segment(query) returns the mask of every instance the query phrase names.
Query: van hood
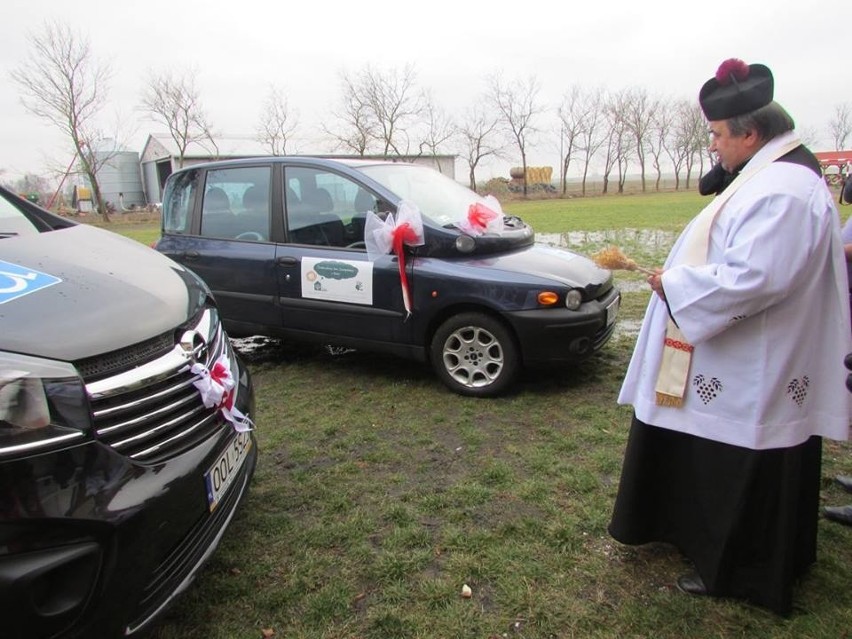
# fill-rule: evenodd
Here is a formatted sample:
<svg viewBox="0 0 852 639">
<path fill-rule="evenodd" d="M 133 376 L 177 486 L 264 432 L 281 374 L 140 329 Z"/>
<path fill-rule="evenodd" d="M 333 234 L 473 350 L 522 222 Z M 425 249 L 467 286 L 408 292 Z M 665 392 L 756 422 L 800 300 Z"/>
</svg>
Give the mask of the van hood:
<svg viewBox="0 0 852 639">
<path fill-rule="evenodd" d="M 536 243 L 519 251 L 496 256 L 494 263 L 495 267 L 519 271 L 545 278 L 553 279 L 571 287 L 581 287 L 590 286 L 605 290 L 612 286 L 612 272 L 602 268 L 589 258 L 566 249 Z"/>
<path fill-rule="evenodd" d="M 535 277 L 545 281 L 555 281 L 567 286 L 586 290 L 589 297 L 597 297 L 613 287 L 613 279 L 611 271 L 598 266 L 589 258 L 563 248 L 553 247 L 537 243 L 519 250 L 485 256 L 470 258 L 467 263 L 474 266 L 484 266 L 491 270 L 498 269 L 508 273 L 514 273 L 523 278 Z"/>
<path fill-rule="evenodd" d="M 0 350 L 74 362 L 82 358 L 115 350 L 161 334 L 183 324 L 203 306 L 209 295 L 206 287 L 196 275 L 168 258 L 136 241 L 88 225 L 76 225 L 68 228 L 0 240 Z"/>
</svg>

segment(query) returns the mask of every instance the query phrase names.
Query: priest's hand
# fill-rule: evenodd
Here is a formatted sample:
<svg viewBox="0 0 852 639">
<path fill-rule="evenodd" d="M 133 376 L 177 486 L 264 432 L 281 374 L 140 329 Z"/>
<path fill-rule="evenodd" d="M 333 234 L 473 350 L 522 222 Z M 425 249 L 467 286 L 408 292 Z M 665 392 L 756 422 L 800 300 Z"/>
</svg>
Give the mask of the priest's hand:
<svg viewBox="0 0 852 639">
<path fill-rule="evenodd" d="M 663 269 L 656 269 L 654 274 L 648 276 L 646 281 L 654 292 L 664 301 L 666 300 L 665 293 L 663 288 L 662 279 Z"/>
</svg>

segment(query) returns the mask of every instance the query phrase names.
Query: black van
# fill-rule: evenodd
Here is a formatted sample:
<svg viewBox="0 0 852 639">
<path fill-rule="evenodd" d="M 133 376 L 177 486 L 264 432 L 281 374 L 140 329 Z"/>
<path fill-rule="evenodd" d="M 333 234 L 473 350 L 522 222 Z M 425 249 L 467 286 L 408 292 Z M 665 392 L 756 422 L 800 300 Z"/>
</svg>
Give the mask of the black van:
<svg viewBox="0 0 852 639">
<path fill-rule="evenodd" d="M 115 234 L 54 215 L 0 187 L 0 614 L 3 638 L 132 636 L 146 628 L 189 583 L 220 541 L 248 487 L 255 467 L 258 450 L 250 422 L 254 407 L 250 375 L 232 349 L 207 286 L 194 274 L 148 247 Z"/>
</svg>

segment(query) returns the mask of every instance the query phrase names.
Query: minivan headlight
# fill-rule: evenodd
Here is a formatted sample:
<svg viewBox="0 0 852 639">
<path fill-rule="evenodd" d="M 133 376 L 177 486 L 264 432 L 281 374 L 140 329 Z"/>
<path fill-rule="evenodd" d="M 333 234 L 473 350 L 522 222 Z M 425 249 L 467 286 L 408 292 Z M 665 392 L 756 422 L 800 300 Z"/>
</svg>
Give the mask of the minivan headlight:
<svg viewBox="0 0 852 639">
<path fill-rule="evenodd" d="M 566 307 L 570 310 L 575 310 L 579 309 L 581 305 L 583 300 L 582 293 L 576 289 L 572 289 L 567 292 L 565 299 L 565 303 Z"/>
<path fill-rule="evenodd" d="M 0 456 L 31 452 L 57 445 L 63 445 L 84 436 L 91 426 L 90 409 L 82 380 L 72 364 L 0 351 Z"/>
</svg>

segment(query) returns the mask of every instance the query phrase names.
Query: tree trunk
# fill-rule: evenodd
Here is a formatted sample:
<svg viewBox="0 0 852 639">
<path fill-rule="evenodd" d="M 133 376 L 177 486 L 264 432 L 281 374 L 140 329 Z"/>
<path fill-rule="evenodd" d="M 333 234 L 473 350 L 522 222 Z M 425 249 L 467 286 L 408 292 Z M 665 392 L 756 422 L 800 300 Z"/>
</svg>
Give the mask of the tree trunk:
<svg viewBox="0 0 852 639">
<path fill-rule="evenodd" d="M 103 200 L 100 187 L 96 175 L 90 172 L 87 172 L 87 176 L 92 186 L 93 197 L 97 212 L 102 215 L 104 222 L 111 222 L 106 204 Z"/>
</svg>

